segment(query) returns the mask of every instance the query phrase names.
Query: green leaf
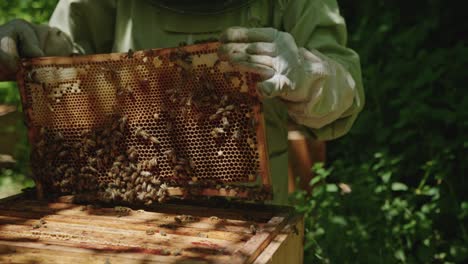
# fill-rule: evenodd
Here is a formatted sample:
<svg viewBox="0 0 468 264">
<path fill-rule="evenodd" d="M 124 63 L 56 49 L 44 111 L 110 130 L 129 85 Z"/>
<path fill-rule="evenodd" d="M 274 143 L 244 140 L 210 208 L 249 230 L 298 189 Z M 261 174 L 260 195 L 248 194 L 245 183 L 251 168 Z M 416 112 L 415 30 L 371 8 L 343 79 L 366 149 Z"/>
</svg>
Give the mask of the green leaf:
<svg viewBox="0 0 468 264">
<path fill-rule="evenodd" d="M 331 216 L 330 222 L 331 222 L 340 226 L 347 226 L 348 224 L 345 218 L 341 216 L 333 216 L 332 218 Z"/>
<path fill-rule="evenodd" d="M 401 261 L 404 262 L 406 261 L 406 259 L 404 251 L 402 249 L 398 249 L 400 250 L 395 251 L 394 256 L 396 259 Z"/>
<path fill-rule="evenodd" d="M 313 186 L 320 182 L 322 179 L 319 177 L 314 177 L 310 180 L 309 185 L 309 186 Z"/>
<path fill-rule="evenodd" d="M 338 188 L 336 184 L 327 184 L 326 187 L 326 192 L 337 192 L 338 190 Z"/>
<path fill-rule="evenodd" d="M 393 191 L 404 191 L 408 190 L 407 184 L 406 186 L 404 183 L 398 182 L 394 182 L 393 184 L 392 182 L 391 189 Z"/>
<path fill-rule="evenodd" d="M 388 183 L 392 175 L 392 172 L 386 172 L 382 175 L 381 176 L 382 180 L 384 183 Z"/>
</svg>

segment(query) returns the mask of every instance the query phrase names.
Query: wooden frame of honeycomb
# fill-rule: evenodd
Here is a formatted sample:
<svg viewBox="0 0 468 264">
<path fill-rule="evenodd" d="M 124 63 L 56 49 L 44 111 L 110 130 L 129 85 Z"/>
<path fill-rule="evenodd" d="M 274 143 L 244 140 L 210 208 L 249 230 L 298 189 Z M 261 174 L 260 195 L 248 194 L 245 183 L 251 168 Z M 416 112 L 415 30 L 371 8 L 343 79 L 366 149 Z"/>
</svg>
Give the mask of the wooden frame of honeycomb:
<svg viewBox="0 0 468 264">
<path fill-rule="evenodd" d="M 227 196 L 255 200 L 271 199 L 271 186 L 262 105 L 255 91 L 257 75 L 235 71 L 228 63 L 219 60 L 216 53 L 219 43 L 207 43 L 177 48 L 85 56 L 37 58 L 23 61 L 17 77 L 32 149 L 31 159 L 32 169 L 39 194 L 85 193 L 95 195 L 105 200 L 150 204 L 154 202 L 162 202 L 169 197 Z"/>
</svg>

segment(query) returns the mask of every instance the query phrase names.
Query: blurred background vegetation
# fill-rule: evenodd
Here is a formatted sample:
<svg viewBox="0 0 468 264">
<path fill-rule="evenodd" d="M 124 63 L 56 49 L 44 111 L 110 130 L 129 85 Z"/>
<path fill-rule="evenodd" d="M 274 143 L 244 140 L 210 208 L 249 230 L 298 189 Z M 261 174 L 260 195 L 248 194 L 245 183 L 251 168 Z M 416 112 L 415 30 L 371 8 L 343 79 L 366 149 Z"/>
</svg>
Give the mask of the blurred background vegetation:
<svg viewBox="0 0 468 264">
<path fill-rule="evenodd" d="M 365 108 L 351 132 L 341 139 L 328 143 L 328 163 L 325 167 L 319 164 L 313 168 L 317 176 L 311 183 L 316 186 L 312 195 L 297 191 L 292 198 L 297 201 L 297 209 L 306 214 L 306 263 L 468 263 L 468 186 L 465 178 L 468 169 L 468 97 L 464 87 L 467 82 L 468 48 L 466 36 L 468 25 L 464 9 L 452 2 L 437 0 L 422 1 L 382 0 L 339 0 L 342 12 L 346 17 L 350 34 L 349 43 L 361 56 L 367 101 Z M 4 105 L 21 108 L 15 83 L 0 83 L 0 147 L 0 154 L 9 154 L 16 160 L 13 164 L 8 156 L 0 156 L 7 168 L 0 169 L 0 196 L 8 195 L 34 183 L 28 178 L 28 149 L 25 129 L 19 114 Z M 0 24 L 18 16 L 37 23 L 46 22 L 57 1 L 53 0 L 0 1 Z M 12 142 L 8 148 L 5 142 Z"/>
</svg>

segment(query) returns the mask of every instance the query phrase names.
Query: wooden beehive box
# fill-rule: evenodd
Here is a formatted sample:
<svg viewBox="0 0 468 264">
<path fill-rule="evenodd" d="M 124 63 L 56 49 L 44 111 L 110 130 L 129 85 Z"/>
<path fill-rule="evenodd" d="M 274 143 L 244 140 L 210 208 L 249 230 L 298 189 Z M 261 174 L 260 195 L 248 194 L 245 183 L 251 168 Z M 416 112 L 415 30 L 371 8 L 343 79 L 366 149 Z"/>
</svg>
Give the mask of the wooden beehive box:
<svg viewBox="0 0 468 264">
<path fill-rule="evenodd" d="M 73 196 L 65 196 L 53 201 L 39 201 L 24 194 L 0 200 L 0 263 L 181 263 L 302 263 L 303 222 L 301 217 L 292 213 L 291 208 L 254 205 L 224 204 L 224 208 L 214 205 L 161 204 L 145 208 L 114 207 L 107 205 L 73 203 Z"/>
</svg>

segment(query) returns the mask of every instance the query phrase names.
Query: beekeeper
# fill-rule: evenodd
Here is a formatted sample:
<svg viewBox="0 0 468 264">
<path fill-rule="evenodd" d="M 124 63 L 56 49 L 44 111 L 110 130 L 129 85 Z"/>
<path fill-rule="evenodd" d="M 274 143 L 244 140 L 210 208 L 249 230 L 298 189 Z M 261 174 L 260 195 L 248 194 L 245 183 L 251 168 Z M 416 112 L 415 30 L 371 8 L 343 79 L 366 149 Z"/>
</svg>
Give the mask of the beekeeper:
<svg viewBox="0 0 468 264">
<path fill-rule="evenodd" d="M 341 136 L 349 130 L 363 106 L 364 98 L 361 80 L 359 57 L 354 51 L 346 47 L 347 35 L 344 19 L 340 14 L 335 0 L 180 0 L 100 0 L 96 1 L 82 0 L 60 0 L 47 26 L 35 25 L 22 20 L 14 20 L 0 27 L 0 78 L 10 78 L 14 75 L 19 57 L 67 55 L 74 53 L 88 54 L 118 52 L 156 48 L 174 47 L 183 42 L 190 44 L 198 40 L 217 38 L 223 43 L 219 50 L 220 59 L 229 61 L 241 70 L 253 71 L 261 75 L 262 80 L 258 85 L 258 90 L 264 97 L 264 109 L 274 195 L 274 202 L 282 204 L 287 203 L 288 182 L 287 159 L 287 122 L 292 119 L 307 135 L 323 140 L 330 140 Z"/>
</svg>

